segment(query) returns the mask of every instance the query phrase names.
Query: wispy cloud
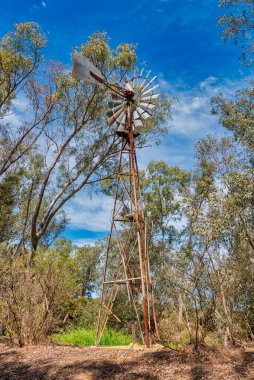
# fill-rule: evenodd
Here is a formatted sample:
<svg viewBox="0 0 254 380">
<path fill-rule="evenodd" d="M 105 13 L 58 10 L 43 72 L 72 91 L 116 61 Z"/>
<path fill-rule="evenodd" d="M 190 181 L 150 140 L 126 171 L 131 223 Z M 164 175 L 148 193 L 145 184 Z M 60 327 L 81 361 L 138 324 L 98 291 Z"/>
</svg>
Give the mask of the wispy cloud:
<svg viewBox="0 0 254 380">
<path fill-rule="evenodd" d="M 26 121 L 30 121 L 32 116 L 31 111 L 29 107 L 28 99 L 26 98 L 25 94 L 21 93 L 19 93 L 16 98 L 12 101 L 12 108 L 10 112 L 1 120 L 4 123 L 9 123 L 12 127 L 17 127 L 24 123 L 24 119 Z"/>
<path fill-rule="evenodd" d="M 144 169 L 150 161 L 163 160 L 173 166 L 179 166 L 184 169 L 189 169 L 193 166 L 194 160 L 194 147 L 200 138 L 204 137 L 209 133 L 215 133 L 222 136 L 225 132 L 225 129 L 219 126 L 217 118 L 210 113 L 210 98 L 224 92 L 228 99 L 233 97 L 237 89 L 248 85 L 249 76 L 234 81 L 227 79 L 221 81 L 217 77 L 209 76 L 195 86 L 191 88 L 183 81 L 179 80 L 173 85 L 160 78 L 160 84 L 164 91 L 178 99 L 173 112 L 173 118 L 168 123 L 169 133 L 163 144 L 159 146 L 153 145 L 137 152 L 138 160 L 140 169 Z M 70 227 L 93 231 L 108 231 L 109 229 L 113 200 L 103 195 L 95 194 L 91 197 L 83 190 L 75 199 L 71 201 L 65 209 L 71 221 Z"/>
<path fill-rule="evenodd" d="M 35 3 L 31 6 L 30 11 L 32 13 L 36 13 L 40 11 L 42 7 L 43 8 L 45 9 L 47 5 L 46 1 L 44 0 L 41 1 L 37 3 Z"/>
<path fill-rule="evenodd" d="M 95 246 L 95 245 L 98 240 L 98 239 L 85 238 L 81 239 L 83 238 L 79 239 L 72 239 L 73 243 L 78 246 L 81 247 L 88 245 L 91 246 Z"/>
<path fill-rule="evenodd" d="M 191 169 L 194 159 L 194 146 L 200 139 L 211 133 L 215 133 L 218 135 L 222 135 L 226 133 L 225 129 L 219 125 L 217 117 L 211 114 L 211 106 L 210 101 L 212 97 L 222 93 L 229 99 L 233 97 L 237 89 L 248 85 L 249 76 L 234 81 L 227 79 L 221 81 L 217 78 L 213 76 L 209 76 L 193 87 L 188 86 L 183 80 L 179 79 L 172 84 L 165 80 L 161 77 L 159 81 L 161 89 L 169 95 L 177 99 L 172 114 L 172 120 L 168 120 L 168 125 L 169 133 L 162 145 L 160 146 L 153 145 L 138 152 L 138 156 L 140 168 L 144 169 L 151 160 L 164 160 L 170 165 L 177 165 L 185 169 Z"/>
<path fill-rule="evenodd" d="M 112 199 L 101 194 L 100 195 L 96 194 L 90 195 L 85 191 L 81 191 L 73 200 L 71 200 L 65 208 L 65 210 L 70 220 L 70 228 L 74 228 L 93 231 L 108 231 L 110 224 L 110 220 L 112 209 L 113 203 Z"/>
<path fill-rule="evenodd" d="M 223 133 L 224 129 L 218 125 L 218 120 L 215 116 L 211 114 L 211 98 L 220 94 L 224 94 L 228 100 L 229 99 L 233 98 L 237 89 L 248 86 L 248 81 L 252 78 L 249 76 L 234 80 L 227 79 L 221 80 L 213 76 L 209 76 L 195 86 L 191 88 L 184 84 L 184 82 L 178 81 L 174 84 L 167 83 L 163 78 L 160 80 L 162 89 L 170 95 L 177 98 L 172 116 L 172 121 L 169 121 L 170 134 L 186 136 L 190 141 L 195 138 L 199 138 L 203 137 L 208 133 L 216 132 L 217 133 Z"/>
</svg>

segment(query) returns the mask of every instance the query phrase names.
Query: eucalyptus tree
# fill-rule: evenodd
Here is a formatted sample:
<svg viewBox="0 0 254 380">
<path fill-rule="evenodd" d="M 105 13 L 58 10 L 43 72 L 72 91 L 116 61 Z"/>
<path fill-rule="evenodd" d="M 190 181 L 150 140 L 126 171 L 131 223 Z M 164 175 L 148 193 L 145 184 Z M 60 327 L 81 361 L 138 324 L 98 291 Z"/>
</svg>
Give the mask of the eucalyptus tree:
<svg viewBox="0 0 254 380">
<path fill-rule="evenodd" d="M 17 130 L 18 139 L 11 139 L 12 134 L 8 133 L 6 121 L 2 129 L 4 137 L 1 141 L 2 172 L 13 170 L 21 165 L 24 175 L 16 201 L 18 205 L 15 209 L 16 218 L 22 224 L 16 246 L 16 253 L 22 248 L 27 254 L 29 263 L 32 261 L 39 244 L 48 236 L 54 237 L 54 229 L 59 232 L 67 220 L 62 212 L 64 204 L 77 194 L 84 186 L 93 185 L 105 178 L 111 177 L 114 171 L 116 155 L 120 141 L 109 128 L 106 121 L 107 103 L 107 94 L 104 88 L 72 79 L 71 75 L 60 63 L 50 62 L 45 62 L 40 67 L 39 71 L 35 71 L 42 59 L 37 57 L 39 51 L 36 55 L 36 63 L 31 64 L 31 70 L 22 75 L 27 79 L 32 71 L 33 75 L 27 83 L 22 94 L 28 103 L 29 110 L 32 116 L 32 121 L 26 121 L 20 128 L 12 127 Z M 114 51 L 109 48 L 107 35 L 103 33 L 95 33 L 81 48 L 81 53 L 87 56 L 101 71 L 108 81 L 112 80 L 119 81 L 135 69 L 136 58 L 135 47 L 129 44 L 120 44 Z M 153 138 L 166 132 L 163 122 L 170 112 L 171 102 L 165 98 L 158 106 L 158 110 L 154 117 L 145 124 L 144 131 L 139 140 L 140 145 L 144 144 L 149 138 Z M 30 41 L 35 34 L 36 38 L 34 43 L 38 49 L 43 47 L 45 43 L 37 43 L 37 34 L 31 28 L 39 29 L 36 25 L 25 24 L 15 28 L 25 30 L 25 37 Z M 19 51 L 12 53 L 22 57 L 23 45 L 12 42 Z M 9 96 L 5 109 L 10 109 L 15 91 Z M 9 39 L 15 41 L 20 35 L 11 33 Z M 1 65 L 5 73 L 5 60 Z M 6 42 L 2 49 L 8 51 Z M 13 88 L 18 88 L 19 81 Z"/>
<path fill-rule="evenodd" d="M 254 161 L 253 153 L 254 147 L 254 123 L 253 100 L 254 90 L 253 81 L 250 80 L 248 87 L 236 91 L 235 99 L 227 100 L 223 94 L 212 99 L 212 114 L 219 115 L 221 124 L 230 131 L 232 131 L 236 139 L 241 143 L 248 147 L 251 153 L 252 165 Z M 254 13 L 254 0 L 222 0 L 218 5 L 226 12 L 218 18 L 218 23 L 223 29 L 223 36 L 227 39 L 231 39 L 236 43 L 241 44 L 243 50 L 242 63 L 248 66 L 253 63 L 253 55 L 254 39 L 253 31 L 254 23 L 253 19 Z"/>
<path fill-rule="evenodd" d="M 253 253 L 253 236 L 252 232 L 253 216 L 253 187 L 254 183 L 253 168 L 249 162 L 246 149 L 240 147 L 230 138 L 224 138 L 217 140 L 213 135 L 199 141 L 197 155 L 199 173 L 196 181 L 199 210 L 192 222 L 192 229 L 199 238 L 203 240 L 204 252 L 202 256 L 202 270 L 206 277 L 204 289 L 210 289 L 206 294 L 206 303 L 208 300 L 213 307 L 214 317 L 221 326 L 225 328 L 225 344 L 229 339 L 230 343 L 235 343 L 235 335 L 237 318 L 242 312 L 241 323 L 244 319 L 245 310 L 249 308 L 248 302 L 243 302 L 244 297 L 251 291 L 253 276 L 245 283 L 246 287 L 241 283 L 240 277 L 252 266 L 251 257 Z"/>
<path fill-rule="evenodd" d="M 147 228 L 147 240 L 150 259 L 151 270 L 154 281 L 155 292 L 158 305 L 161 313 L 169 304 L 170 300 L 174 300 L 178 297 L 178 293 L 175 289 L 175 285 L 172 281 L 173 265 L 174 252 L 180 241 L 181 231 L 181 225 L 183 213 L 183 202 L 190 180 L 190 173 L 177 167 L 172 167 L 162 160 L 155 162 L 150 162 L 147 167 L 141 174 L 141 180 Z"/>
<path fill-rule="evenodd" d="M 224 14 L 220 15 L 218 19 L 218 25 L 223 27 L 223 36 L 226 40 L 231 38 L 235 44 L 240 44 L 243 51 L 242 58 L 242 63 L 249 65 L 253 63 L 253 45 L 254 7 L 254 0 L 220 0 L 219 5 L 223 10 Z"/>
<path fill-rule="evenodd" d="M 33 145 L 38 139 L 49 120 L 49 115 L 53 105 L 53 99 L 47 99 L 47 102 L 41 102 L 39 88 L 35 87 L 33 77 L 37 72 L 43 61 L 42 51 L 46 44 L 45 34 L 41 30 L 37 23 L 27 22 L 20 24 L 16 24 L 13 30 L 3 37 L 0 42 L 0 146 L 0 176 L 13 166 Z M 26 120 L 19 121 L 15 119 L 15 123 L 9 122 L 10 116 L 16 113 L 16 104 L 23 101 L 23 105 L 30 103 L 32 111 L 30 117 Z"/>
</svg>

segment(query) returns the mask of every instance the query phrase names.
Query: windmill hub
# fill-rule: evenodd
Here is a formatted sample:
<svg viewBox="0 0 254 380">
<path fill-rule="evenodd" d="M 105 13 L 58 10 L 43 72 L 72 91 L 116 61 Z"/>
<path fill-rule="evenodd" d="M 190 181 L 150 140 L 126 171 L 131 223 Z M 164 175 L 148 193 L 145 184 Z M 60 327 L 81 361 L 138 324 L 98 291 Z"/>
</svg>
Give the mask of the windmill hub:
<svg viewBox="0 0 254 380">
<path fill-rule="evenodd" d="M 129 80 L 126 79 L 124 95 L 111 91 L 111 99 L 109 103 L 108 120 L 109 123 L 119 136 L 127 135 L 129 130 L 127 112 L 127 108 L 130 107 L 132 116 L 131 124 L 133 125 L 134 137 L 138 135 L 135 129 L 144 125 L 146 120 L 147 119 L 152 116 L 151 112 L 156 106 L 155 101 L 160 95 L 154 91 L 158 86 L 158 84 L 153 86 L 152 83 L 156 77 L 149 79 L 150 71 L 145 75 L 143 75 L 143 68 L 139 75 L 135 76 Z"/>
<path fill-rule="evenodd" d="M 129 102 L 133 102 L 133 99 L 135 95 L 134 91 L 130 91 L 126 90 L 125 93 L 126 100 Z"/>
</svg>

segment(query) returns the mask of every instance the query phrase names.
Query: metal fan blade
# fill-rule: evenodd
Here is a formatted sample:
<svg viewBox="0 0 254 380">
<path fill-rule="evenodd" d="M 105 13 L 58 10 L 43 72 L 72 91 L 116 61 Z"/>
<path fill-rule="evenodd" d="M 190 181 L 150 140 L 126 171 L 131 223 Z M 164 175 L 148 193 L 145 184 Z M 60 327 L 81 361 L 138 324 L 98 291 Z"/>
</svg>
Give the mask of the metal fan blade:
<svg viewBox="0 0 254 380">
<path fill-rule="evenodd" d="M 124 125 L 124 121 L 126 117 L 126 114 L 124 113 L 122 113 L 118 118 L 111 126 L 114 130 L 116 130 L 122 125 Z"/>
<path fill-rule="evenodd" d="M 120 124 L 125 124 L 126 118 L 126 113 L 125 112 L 123 113 L 118 117 L 117 122 Z"/>
<path fill-rule="evenodd" d="M 144 118 L 148 118 L 143 116 L 145 113 L 149 115 L 150 118 L 151 115 L 148 110 L 143 108 L 144 107 L 137 107 L 137 110 L 141 117 Z"/>
<path fill-rule="evenodd" d="M 142 118 L 145 119 L 152 117 L 151 116 L 148 112 L 145 112 L 142 114 Z"/>
<path fill-rule="evenodd" d="M 142 119 L 144 119 L 144 120 L 152 116 L 148 113 L 148 112 L 143 109 L 139 107 L 138 106 L 137 111 Z"/>
<path fill-rule="evenodd" d="M 134 120 L 139 118 L 139 115 L 137 111 L 135 110 L 133 113 L 133 118 Z"/>
<path fill-rule="evenodd" d="M 113 115 L 114 114 L 123 107 L 123 104 L 121 104 L 117 106 L 109 110 L 108 109 L 107 116 L 109 117 Z"/>
<path fill-rule="evenodd" d="M 121 123 L 116 131 L 117 134 L 121 136 L 126 134 L 127 132 L 127 127 L 126 129 L 125 125 L 122 124 Z"/>
<path fill-rule="evenodd" d="M 125 126 L 126 114 L 125 112 L 121 114 L 120 115 L 117 120 L 113 123 L 111 127 L 116 130 L 122 125 Z"/>
<path fill-rule="evenodd" d="M 124 101 L 126 99 L 124 97 L 114 92 L 111 92 L 111 96 L 114 102 L 114 100 L 120 100 Z"/>
<path fill-rule="evenodd" d="M 120 115 L 124 110 L 122 107 L 119 111 L 114 114 L 108 119 L 108 123 L 111 124 L 116 121 L 117 121 L 117 120 Z"/>
<path fill-rule="evenodd" d="M 140 89 L 141 89 L 145 86 L 147 79 L 149 76 L 151 72 L 151 70 L 149 70 L 146 75 L 144 80 L 143 81 L 140 85 Z"/>
<path fill-rule="evenodd" d="M 108 102 L 109 108 L 113 108 L 119 105 L 122 105 L 123 103 L 123 101 L 121 100 L 118 100 L 114 101 L 110 101 Z"/>
<path fill-rule="evenodd" d="M 143 94 L 144 95 L 149 93 L 159 86 L 160 85 L 158 84 L 154 86 L 144 92 L 142 90 Z"/>
<path fill-rule="evenodd" d="M 150 96 L 141 97 L 141 100 L 144 101 L 149 101 L 147 100 L 151 101 L 150 100 L 158 98 L 160 94 L 158 93 L 159 94 L 148 95 Z"/>
<path fill-rule="evenodd" d="M 102 85 L 104 83 L 104 79 L 100 70 L 95 67 L 87 58 L 81 55 L 75 50 L 74 52 L 73 59 L 72 78 L 83 80 L 89 83 L 93 83 L 98 85 Z"/>
<path fill-rule="evenodd" d="M 148 82 L 142 90 L 142 92 L 155 80 L 157 76 L 156 75 L 149 81 Z"/>
<path fill-rule="evenodd" d="M 134 120 L 134 126 L 136 127 L 144 125 L 143 124 L 142 120 L 141 119 L 138 119 Z"/>
<path fill-rule="evenodd" d="M 153 70 L 149 70 L 147 73 L 146 77 L 147 79 L 150 75 L 152 71 Z"/>
<path fill-rule="evenodd" d="M 157 106 L 151 103 L 147 103 L 141 102 L 140 105 L 141 106 L 139 107 L 152 109 Z"/>
<path fill-rule="evenodd" d="M 111 126 L 112 129 L 117 130 L 117 129 L 119 126 L 120 125 L 116 122 L 114 122 Z"/>
</svg>

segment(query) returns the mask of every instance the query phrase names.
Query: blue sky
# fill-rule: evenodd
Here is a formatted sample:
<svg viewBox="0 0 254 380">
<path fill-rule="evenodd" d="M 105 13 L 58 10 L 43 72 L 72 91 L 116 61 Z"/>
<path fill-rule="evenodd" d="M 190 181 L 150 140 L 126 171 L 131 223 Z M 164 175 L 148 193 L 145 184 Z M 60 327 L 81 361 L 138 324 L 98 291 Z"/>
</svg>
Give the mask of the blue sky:
<svg viewBox="0 0 254 380">
<path fill-rule="evenodd" d="M 136 43 L 139 62 L 146 61 L 149 68 L 158 74 L 160 85 L 169 95 L 177 97 L 179 101 L 175 107 L 172 120 L 168 122 L 169 134 L 160 147 L 152 146 L 139 154 L 140 167 L 144 168 L 151 159 L 163 159 L 172 165 L 178 165 L 183 168 L 191 168 L 194 161 L 194 144 L 208 133 L 224 134 L 223 129 L 219 126 L 215 117 L 210 115 L 210 97 L 223 91 L 230 98 L 238 87 L 244 87 L 251 74 L 250 70 L 240 65 L 239 60 L 240 50 L 230 42 L 226 44 L 222 41 L 219 29 L 216 24 L 219 11 L 216 0 L 144 0 L 92 1 L 80 0 L 4 1 L 0 0 L 1 17 L 0 28 L 0 36 L 11 30 L 13 24 L 26 21 L 37 21 L 48 35 L 48 44 L 44 58 L 59 60 L 66 65 L 71 65 L 71 49 L 85 42 L 94 31 L 104 31 L 108 33 L 111 47 L 115 48 L 121 42 Z M 106 236 L 110 222 L 111 200 L 97 195 L 92 198 L 83 191 L 65 207 L 71 221 L 64 235 L 79 244 L 93 242 L 96 238 Z"/>
</svg>

